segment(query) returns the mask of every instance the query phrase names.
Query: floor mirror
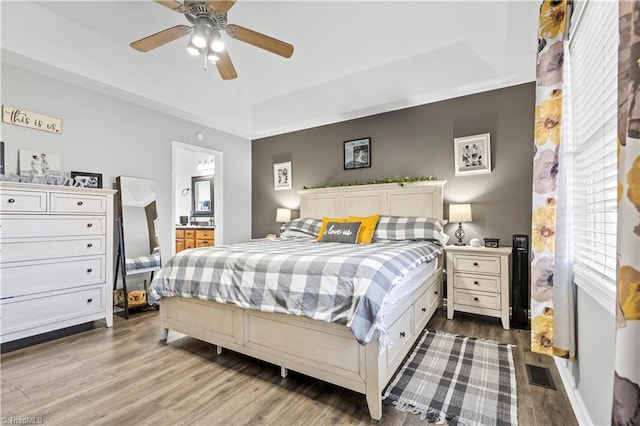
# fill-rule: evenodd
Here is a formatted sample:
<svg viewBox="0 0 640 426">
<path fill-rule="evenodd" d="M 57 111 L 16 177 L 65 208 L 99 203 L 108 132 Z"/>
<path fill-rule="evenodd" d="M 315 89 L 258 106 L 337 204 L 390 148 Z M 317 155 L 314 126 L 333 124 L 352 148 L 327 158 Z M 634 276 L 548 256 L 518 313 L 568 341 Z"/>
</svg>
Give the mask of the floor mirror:
<svg viewBox="0 0 640 426">
<path fill-rule="evenodd" d="M 155 183 L 153 179 L 123 176 L 117 176 L 116 181 L 118 211 L 117 226 L 119 240 L 114 285 L 114 296 L 116 293 L 119 269 L 122 279 L 122 300 L 118 300 L 124 309 L 124 315 L 127 320 L 129 316 L 129 309 L 147 306 L 146 290 L 148 285 L 153 278 L 153 273 L 161 268 L 161 264 L 158 233 L 158 219 L 156 201 Z"/>
</svg>

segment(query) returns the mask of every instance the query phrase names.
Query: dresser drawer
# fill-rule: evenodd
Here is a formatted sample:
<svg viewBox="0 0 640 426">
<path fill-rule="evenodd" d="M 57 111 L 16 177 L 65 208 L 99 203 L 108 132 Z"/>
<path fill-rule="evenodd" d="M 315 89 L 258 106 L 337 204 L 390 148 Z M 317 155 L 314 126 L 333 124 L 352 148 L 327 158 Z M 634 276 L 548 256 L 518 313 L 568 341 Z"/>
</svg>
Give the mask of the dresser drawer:
<svg viewBox="0 0 640 426">
<path fill-rule="evenodd" d="M 105 196 L 84 194 L 58 193 L 52 192 L 50 195 L 50 211 L 56 213 L 105 213 L 107 209 L 107 199 Z"/>
<path fill-rule="evenodd" d="M 196 230 L 195 238 L 197 239 L 208 240 L 213 240 L 214 238 L 214 231 L 210 230 Z"/>
<path fill-rule="evenodd" d="M 105 236 L 87 236 L 89 237 L 71 238 L 60 238 L 53 240 L 39 239 L 35 238 L 27 239 L 10 239 L 2 241 L 2 252 L 0 258 L 0 263 L 45 259 L 84 256 L 93 256 L 105 254 Z"/>
<path fill-rule="evenodd" d="M 2 285 L 0 297 L 4 298 L 24 295 L 92 284 L 105 283 L 105 260 L 104 256 L 94 258 L 57 261 L 46 261 L 38 263 L 28 262 L 17 264 L 3 264 L 2 273 Z"/>
<path fill-rule="evenodd" d="M 477 272 L 481 273 L 500 274 L 501 270 L 500 265 L 500 256 L 481 256 L 475 255 L 471 256 L 455 254 L 454 257 L 454 264 L 453 266 L 455 271 Z"/>
<path fill-rule="evenodd" d="M 1 305 L 2 313 L 2 335 L 8 334 L 16 331 L 43 326 L 50 326 L 55 323 L 87 315 L 96 315 L 103 314 L 105 309 L 104 302 L 104 286 L 88 287 L 66 292 L 58 292 L 53 295 L 49 293 L 42 293 L 32 298 L 3 299 Z"/>
<path fill-rule="evenodd" d="M 45 192 L 33 191 L 9 190 L 3 190 L 0 193 L 0 211 L 5 212 L 46 212 L 47 208 L 47 195 Z"/>
<path fill-rule="evenodd" d="M 501 306 L 500 301 L 500 294 L 478 292 L 454 289 L 454 294 L 453 296 L 454 304 L 458 304 L 490 309 L 496 310 L 500 310 Z"/>
<path fill-rule="evenodd" d="M 191 229 L 193 230 L 184 230 L 184 238 L 191 239 L 195 239 L 195 230 Z"/>
<path fill-rule="evenodd" d="M 0 218 L 2 229 L 1 238 L 21 237 L 66 236 L 97 235 L 105 234 L 106 226 L 106 217 L 102 216 L 84 217 L 57 216 L 51 215 L 45 216 L 31 215 L 32 216 L 4 216 Z"/>
<path fill-rule="evenodd" d="M 196 246 L 195 240 L 193 239 L 185 239 L 184 242 L 184 249 L 186 249 L 195 248 Z"/>
<path fill-rule="evenodd" d="M 185 231 L 181 229 L 177 229 L 175 232 L 175 238 L 182 239 L 184 238 Z"/>
<path fill-rule="evenodd" d="M 476 275 L 460 273 L 454 273 L 454 287 L 463 289 L 484 291 L 493 292 L 500 292 L 501 288 L 501 276 Z"/>
</svg>

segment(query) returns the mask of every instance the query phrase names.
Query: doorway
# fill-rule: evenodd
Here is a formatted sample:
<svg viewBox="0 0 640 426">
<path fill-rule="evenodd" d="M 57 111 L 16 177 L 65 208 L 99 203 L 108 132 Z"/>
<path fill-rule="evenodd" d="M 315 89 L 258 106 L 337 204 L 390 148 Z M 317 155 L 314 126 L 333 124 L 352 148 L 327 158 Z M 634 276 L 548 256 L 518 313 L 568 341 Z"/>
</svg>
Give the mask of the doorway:
<svg viewBox="0 0 640 426">
<path fill-rule="evenodd" d="M 215 237 L 216 245 L 224 244 L 223 219 L 223 208 L 222 204 L 223 196 L 223 152 L 213 149 L 176 141 L 172 141 L 172 255 L 175 255 L 175 228 L 180 222 L 180 216 L 190 216 L 192 209 L 191 178 L 195 176 L 212 175 L 214 184 L 213 213 L 215 220 Z"/>
</svg>

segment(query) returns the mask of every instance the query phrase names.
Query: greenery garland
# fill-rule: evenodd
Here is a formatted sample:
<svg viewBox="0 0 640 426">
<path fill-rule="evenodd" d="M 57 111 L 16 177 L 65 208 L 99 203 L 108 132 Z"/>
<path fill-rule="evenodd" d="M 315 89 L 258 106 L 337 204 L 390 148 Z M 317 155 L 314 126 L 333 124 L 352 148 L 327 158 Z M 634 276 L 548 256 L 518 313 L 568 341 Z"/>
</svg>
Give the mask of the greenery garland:
<svg viewBox="0 0 640 426">
<path fill-rule="evenodd" d="M 436 176 L 429 176 L 407 177 L 402 177 L 395 175 L 397 176 L 378 179 L 376 179 L 362 183 L 357 181 L 353 182 L 343 182 L 335 184 L 323 184 L 311 186 L 303 186 L 303 189 L 313 189 L 350 186 L 362 185 L 377 184 L 383 184 L 396 183 L 401 186 L 404 186 L 405 183 L 409 183 L 427 181 L 435 181 L 440 179 Z"/>
</svg>

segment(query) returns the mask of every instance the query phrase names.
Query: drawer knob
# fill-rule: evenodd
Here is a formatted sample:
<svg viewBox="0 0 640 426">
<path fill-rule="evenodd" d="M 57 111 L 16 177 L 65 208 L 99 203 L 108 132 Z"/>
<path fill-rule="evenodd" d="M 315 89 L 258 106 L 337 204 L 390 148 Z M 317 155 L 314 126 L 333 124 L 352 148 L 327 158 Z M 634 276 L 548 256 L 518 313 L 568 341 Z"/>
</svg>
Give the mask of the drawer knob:
<svg viewBox="0 0 640 426">
<path fill-rule="evenodd" d="M 13 204 L 11 203 L 15 203 L 15 199 L 13 198 L 9 198 L 8 201 L 8 203 Z"/>
<path fill-rule="evenodd" d="M 87 228 L 90 228 L 94 225 L 92 223 L 88 223 L 87 226 Z"/>
<path fill-rule="evenodd" d="M 476 262 L 474 262 L 473 265 L 477 267 L 480 265 Z"/>
<path fill-rule="evenodd" d="M 474 282 L 475 285 L 479 285 L 479 282 L 478 281 L 474 281 Z"/>
<path fill-rule="evenodd" d="M 83 204 L 83 202 L 82 201 L 78 201 L 77 204 L 78 206 L 82 206 Z"/>
<path fill-rule="evenodd" d="M 91 303 L 93 300 L 94 299 L 91 298 L 87 299 L 87 303 Z"/>
<path fill-rule="evenodd" d="M 425 308 L 420 309 L 423 311 L 421 312 L 426 312 L 427 309 Z"/>
<path fill-rule="evenodd" d="M 92 243 L 88 243 L 87 246 L 89 248 L 93 247 L 93 244 Z"/>
<path fill-rule="evenodd" d="M 87 271 L 87 273 L 91 273 L 92 272 L 92 268 L 88 268 Z"/>
<path fill-rule="evenodd" d="M 474 297 L 474 301 L 479 301 L 479 298 L 478 297 Z"/>
<path fill-rule="evenodd" d="M 437 296 L 438 292 L 439 291 L 434 291 L 434 295 L 435 293 Z"/>
<path fill-rule="evenodd" d="M 406 334 L 403 330 L 403 332 L 400 332 L 400 336 L 403 338 L 404 338 Z"/>
</svg>

